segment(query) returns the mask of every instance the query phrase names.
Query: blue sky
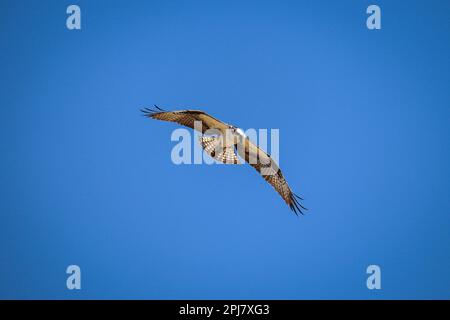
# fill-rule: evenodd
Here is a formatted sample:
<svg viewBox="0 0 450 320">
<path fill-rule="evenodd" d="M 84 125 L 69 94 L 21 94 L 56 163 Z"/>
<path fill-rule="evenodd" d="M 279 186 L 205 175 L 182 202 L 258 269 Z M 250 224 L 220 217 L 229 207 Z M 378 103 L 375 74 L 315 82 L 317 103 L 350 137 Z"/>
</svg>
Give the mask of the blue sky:
<svg viewBox="0 0 450 320">
<path fill-rule="evenodd" d="M 0 298 L 31 298 L 244 299 L 347 299 L 450 298 L 450 178 L 449 163 L 450 3 L 446 1 L 203 1 L 1 1 L 0 66 L 1 199 L 0 206 Z M 141 118 L 139 108 L 156 104 L 169 109 L 196 108 L 241 128 L 279 128 L 281 169 L 294 191 L 304 197 L 308 213 L 298 219 L 264 180 L 249 166 L 174 165 L 169 158 L 174 144 L 169 138 L 176 125 Z M 382 30 L 371 31 L 366 28 L 366 7 L 377 3 L 382 9 Z M 382 290 L 366 289 L 366 268 L 373 263 L 382 267 Z M 69 291 L 66 287 L 66 267 L 72 264 L 81 266 L 82 290 Z M 78 3 L 82 13 L 82 30 L 66 30 L 67 5 Z"/>
</svg>

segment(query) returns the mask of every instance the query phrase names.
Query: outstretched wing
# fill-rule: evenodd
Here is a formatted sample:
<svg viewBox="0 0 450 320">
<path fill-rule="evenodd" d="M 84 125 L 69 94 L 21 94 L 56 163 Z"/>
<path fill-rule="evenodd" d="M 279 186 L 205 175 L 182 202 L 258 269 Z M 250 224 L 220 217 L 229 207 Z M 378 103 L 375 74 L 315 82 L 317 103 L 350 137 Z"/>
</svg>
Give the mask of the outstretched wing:
<svg viewBox="0 0 450 320">
<path fill-rule="evenodd" d="M 222 122 L 200 110 L 188 110 L 170 111 L 166 111 L 162 109 L 155 105 L 155 109 L 145 108 L 140 110 L 144 113 L 144 116 L 155 119 L 165 121 L 174 122 L 190 128 L 197 129 L 194 125 L 196 120 L 202 122 L 201 130 L 198 130 L 205 134 L 205 130 L 212 129 L 225 130 L 229 127 Z"/>
<path fill-rule="evenodd" d="M 300 204 L 298 200 L 304 200 L 292 192 L 280 169 L 274 160 L 264 151 L 254 144 L 247 138 L 246 138 L 243 143 L 238 144 L 237 147 L 238 154 L 248 163 L 257 170 L 268 183 L 274 187 L 274 188 L 297 215 L 299 211 L 303 215 L 302 209 L 308 210 Z"/>
</svg>

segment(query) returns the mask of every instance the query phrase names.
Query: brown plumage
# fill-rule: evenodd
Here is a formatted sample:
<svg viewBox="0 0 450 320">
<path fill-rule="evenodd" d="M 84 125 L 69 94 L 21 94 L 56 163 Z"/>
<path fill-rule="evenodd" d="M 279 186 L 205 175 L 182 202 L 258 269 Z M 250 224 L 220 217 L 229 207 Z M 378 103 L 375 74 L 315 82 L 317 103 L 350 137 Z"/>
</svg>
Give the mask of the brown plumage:
<svg viewBox="0 0 450 320">
<path fill-rule="evenodd" d="M 276 162 L 268 154 L 253 143 L 246 137 L 245 141 L 237 146 L 237 150 L 240 157 L 242 158 L 260 173 L 263 178 L 277 191 L 293 211 L 297 214 L 297 211 L 303 214 L 301 209 L 308 210 L 300 204 L 297 200 L 303 200 L 302 198 L 293 193 Z"/>
<path fill-rule="evenodd" d="M 227 164 L 241 164 L 234 150 L 234 146 L 225 146 L 224 148 L 220 138 L 212 136 L 213 137 L 206 136 L 201 137 L 199 142 L 207 154 L 218 161 Z"/>
<path fill-rule="evenodd" d="M 195 120 L 202 122 L 201 132 L 204 133 L 208 130 L 213 129 L 217 131 L 221 137 L 217 137 L 203 136 L 200 142 L 206 153 L 217 160 L 229 164 L 239 164 L 235 149 L 243 160 L 251 165 L 275 189 L 294 212 L 303 214 L 302 209 L 307 210 L 297 200 L 304 200 L 292 192 L 276 162 L 265 152 L 247 138 L 239 133 L 236 128 L 221 121 L 209 115 L 202 111 L 196 110 L 165 111 L 155 105 L 156 110 L 147 108 L 141 110 L 146 117 L 164 121 L 174 122 L 198 130 L 194 125 Z M 230 129 L 238 139 L 225 139 Z"/>
<path fill-rule="evenodd" d="M 184 110 L 167 112 L 156 106 L 157 110 L 145 109 L 140 110 L 148 117 L 159 120 L 173 122 L 195 129 L 194 126 L 194 122 L 198 121 L 202 122 L 202 133 L 205 133 L 206 130 L 211 129 L 225 130 L 229 128 L 228 126 L 215 118 L 209 115 L 202 111 L 196 110 Z"/>
</svg>

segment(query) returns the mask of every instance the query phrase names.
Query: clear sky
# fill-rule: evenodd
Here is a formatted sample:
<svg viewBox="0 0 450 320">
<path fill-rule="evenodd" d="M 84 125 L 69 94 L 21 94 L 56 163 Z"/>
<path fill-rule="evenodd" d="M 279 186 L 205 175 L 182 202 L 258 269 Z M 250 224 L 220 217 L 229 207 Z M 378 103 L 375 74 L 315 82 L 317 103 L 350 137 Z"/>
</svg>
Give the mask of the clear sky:
<svg viewBox="0 0 450 320">
<path fill-rule="evenodd" d="M 450 298 L 450 146 L 450 35 L 450 1 L 96 1 L 0 1 L 0 154 L 0 298 L 207 298 L 286 299 L 315 298 Z M 169 109 L 197 108 L 239 128 L 279 128 L 281 169 L 294 191 L 303 196 L 308 213 L 298 219 L 273 190 L 250 166 L 173 165 L 169 157 L 174 144 L 169 137 L 177 125 L 141 118 L 139 108 L 156 104 Z M 382 30 L 366 29 L 366 7 L 377 3 L 382 9 Z M 66 267 L 72 263 L 81 267 L 82 290 L 66 289 Z M 366 289 L 366 268 L 373 263 L 381 267 L 382 290 Z M 80 5 L 82 30 L 66 29 L 66 7 L 73 3 Z"/>
</svg>

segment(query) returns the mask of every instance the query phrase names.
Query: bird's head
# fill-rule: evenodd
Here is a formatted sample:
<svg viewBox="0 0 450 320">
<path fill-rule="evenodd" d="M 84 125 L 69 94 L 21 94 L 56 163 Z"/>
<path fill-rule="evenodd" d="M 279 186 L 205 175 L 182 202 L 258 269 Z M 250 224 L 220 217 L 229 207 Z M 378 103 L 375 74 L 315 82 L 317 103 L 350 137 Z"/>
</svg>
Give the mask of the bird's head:
<svg viewBox="0 0 450 320">
<path fill-rule="evenodd" d="M 241 129 L 230 125 L 231 132 L 236 135 L 241 136 L 239 137 L 245 138 L 246 136 L 243 130 Z"/>
<path fill-rule="evenodd" d="M 235 138 L 237 142 L 242 141 L 246 138 L 246 136 L 243 130 L 241 129 L 230 125 L 230 130 L 232 134 Z"/>
</svg>

